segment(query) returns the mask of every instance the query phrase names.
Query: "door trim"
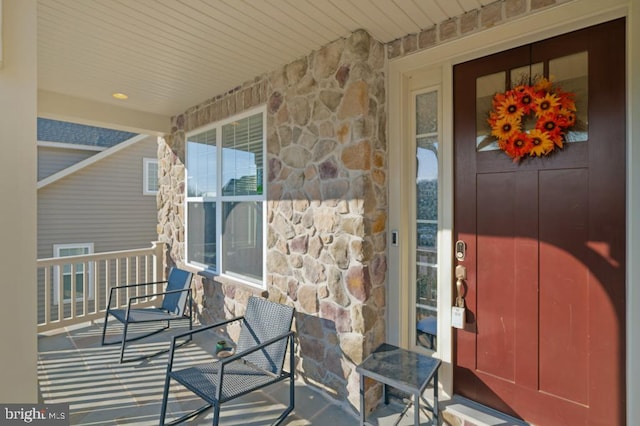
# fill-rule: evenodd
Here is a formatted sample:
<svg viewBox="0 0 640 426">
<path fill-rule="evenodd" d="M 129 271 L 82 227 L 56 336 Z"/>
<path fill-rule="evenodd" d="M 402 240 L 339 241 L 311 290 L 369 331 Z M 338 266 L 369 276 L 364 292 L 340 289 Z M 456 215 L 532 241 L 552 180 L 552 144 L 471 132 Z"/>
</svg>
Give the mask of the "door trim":
<svg viewBox="0 0 640 426">
<path fill-rule="evenodd" d="M 467 37 L 437 45 L 429 49 L 390 61 L 388 70 L 389 152 L 389 188 L 389 206 L 407 206 L 411 189 L 401 183 L 410 181 L 411 176 L 407 176 L 407 149 L 405 141 L 410 140 L 411 134 L 407 119 L 412 79 L 426 70 L 440 69 L 442 76 L 443 139 L 442 143 L 443 205 L 440 269 L 447 272 L 450 283 L 452 264 L 453 167 L 452 118 L 453 114 L 452 89 L 452 69 L 455 64 L 601 23 L 621 17 L 627 17 L 628 45 L 640 46 L 640 28 L 633 24 L 640 21 L 640 7 L 633 10 L 634 16 L 629 16 L 630 1 L 616 0 L 605 2 L 598 0 L 573 0 L 572 2 L 493 27 Z M 640 166 L 632 171 L 631 164 L 640 164 L 640 123 L 632 121 L 632 105 L 640 111 L 640 94 L 628 92 L 630 98 L 627 105 L 628 122 L 627 137 L 627 150 L 630 156 L 627 177 L 627 300 L 626 304 L 627 336 L 627 401 L 640 397 L 640 337 L 632 335 L 632 324 L 640 323 L 640 311 L 630 309 L 630 306 L 640 306 L 640 291 L 633 291 L 629 283 L 640 283 L 640 266 L 634 266 L 632 259 L 640 258 L 640 226 L 633 227 L 631 218 L 640 217 L 640 195 L 632 196 L 640 187 Z M 402 241 L 398 247 L 389 246 L 389 261 L 387 295 L 387 340 L 405 347 L 409 346 L 407 331 L 409 323 L 402 301 L 407 294 L 406 287 L 411 247 L 403 246 Z M 449 307 L 453 296 L 450 291 L 443 298 L 439 308 L 438 351 L 436 355 L 443 360 L 440 377 L 444 399 L 453 397 L 452 348 Z M 399 230 L 401 237 L 409 232 L 406 208 L 400 209 L 389 208 L 389 230 Z M 629 90 L 640 85 L 640 71 L 640 59 L 633 58 L 629 46 L 627 52 Z M 627 420 L 640 419 L 640 407 L 627 403 Z M 637 135 L 636 150 L 632 149 L 633 135 Z M 442 273 L 438 278 L 444 282 L 445 277 Z"/>
</svg>

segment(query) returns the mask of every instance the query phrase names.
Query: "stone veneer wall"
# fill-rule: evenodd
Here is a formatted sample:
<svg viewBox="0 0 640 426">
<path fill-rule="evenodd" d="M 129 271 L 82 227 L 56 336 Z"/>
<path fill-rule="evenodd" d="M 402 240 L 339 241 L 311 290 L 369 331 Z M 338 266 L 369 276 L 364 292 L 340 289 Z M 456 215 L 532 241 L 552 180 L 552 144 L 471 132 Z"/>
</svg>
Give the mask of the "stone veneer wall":
<svg viewBox="0 0 640 426">
<path fill-rule="evenodd" d="M 345 39 L 340 39 L 309 55 L 195 107 L 174 118 L 172 132 L 159 147 L 160 178 L 158 231 L 161 241 L 169 243 L 171 260 L 178 264 L 184 264 L 184 167 L 185 133 L 262 104 L 266 104 L 268 165 L 267 208 L 267 272 L 266 292 L 220 277 L 197 277 L 198 312 L 202 322 L 209 323 L 243 313 L 248 295 L 258 293 L 278 302 L 295 306 L 298 347 L 298 370 L 304 379 L 321 387 L 340 400 L 359 406 L 359 377 L 354 367 L 385 338 L 386 225 L 387 211 L 387 146 L 386 135 L 385 48 L 361 29 Z M 374 400 L 380 393 L 374 389 L 367 397 Z"/>
<path fill-rule="evenodd" d="M 469 11 L 464 14 L 437 24 L 418 33 L 409 34 L 387 44 L 387 54 L 389 59 L 399 58 L 418 51 L 424 50 L 442 43 L 478 32 L 547 8 L 557 6 L 574 0 L 499 0 L 479 8 Z"/>
</svg>

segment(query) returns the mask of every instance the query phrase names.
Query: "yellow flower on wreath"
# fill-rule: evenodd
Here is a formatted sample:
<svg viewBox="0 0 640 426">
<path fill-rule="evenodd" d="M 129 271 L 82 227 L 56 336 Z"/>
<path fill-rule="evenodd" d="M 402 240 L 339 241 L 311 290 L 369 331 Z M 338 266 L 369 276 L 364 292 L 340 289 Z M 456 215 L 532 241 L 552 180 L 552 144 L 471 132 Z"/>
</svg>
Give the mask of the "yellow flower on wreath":
<svg viewBox="0 0 640 426">
<path fill-rule="evenodd" d="M 539 157 L 547 154 L 553 150 L 555 145 L 553 141 L 548 133 L 537 129 L 533 129 L 529 132 L 529 136 L 531 140 L 533 145 L 530 151 L 530 155 Z"/>
<path fill-rule="evenodd" d="M 540 118 L 544 115 L 554 111 L 560 107 L 560 98 L 556 95 L 550 92 L 547 92 L 542 96 L 535 98 L 535 113 L 536 117 Z"/>
<path fill-rule="evenodd" d="M 492 135 L 496 137 L 497 139 L 502 140 L 508 139 L 512 136 L 519 131 L 521 121 L 518 117 L 508 116 L 496 116 L 492 126 Z"/>
<path fill-rule="evenodd" d="M 516 119 L 520 120 L 524 114 L 524 110 L 520 106 L 520 102 L 516 96 L 506 96 L 502 101 L 497 104 L 495 108 L 497 113 L 498 117 L 508 118 L 512 120 Z"/>
</svg>

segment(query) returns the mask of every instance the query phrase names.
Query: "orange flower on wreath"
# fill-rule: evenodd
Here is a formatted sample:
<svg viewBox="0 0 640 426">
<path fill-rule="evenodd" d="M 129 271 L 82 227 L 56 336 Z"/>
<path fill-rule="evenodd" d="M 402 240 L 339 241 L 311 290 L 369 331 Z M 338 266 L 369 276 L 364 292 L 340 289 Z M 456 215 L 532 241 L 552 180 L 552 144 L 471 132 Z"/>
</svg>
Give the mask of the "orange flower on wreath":
<svg viewBox="0 0 640 426">
<path fill-rule="evenodd" d="M 549 112 L 549 113 L 542 115 L 539 119 L 536 124 L 536 129 L 546 133 L 556 146 L 563 148 L 563 142 L 562 123 L 566 120 L 553 112 Z"/>
<path fill-rule="evenodd" d="M 529 114 L 533 109 L 535 105 L 534 100 L 536 97 L 536 91 L 532 86 L 520 85 L 514 88 L 513 90 L 518 100 L 519 106 L 524 115 Z"/>
<path fill-rule="evenodd" d="M 539 157 L 550 154 L 556 147 L 563 148 L 565 132 L 576 123 L 576 111 L 574 94 L 554 87 L 550 80 L 543 78 L 539 78 L 534 85 L 519 85 L 508 91 L 496 94 L 492 100 L 492 110 L 489 114 L 488 122 L 491 128 L 491 135 L 497 139 L 498 146 L 517 163 L 527 156 Z M 536 119 L 533 129 L 525 125 L 527 121 Z"/>
<path fill-rule="evenodd" d="M 526 155 L 530 154 L 534 146 L 532 140 L 528 134 L 524 132 L 519 132 L 514 134 L 506 141 L 504 150 L 508 155 L 514 159 L 519 159 Z"/>
</svg>

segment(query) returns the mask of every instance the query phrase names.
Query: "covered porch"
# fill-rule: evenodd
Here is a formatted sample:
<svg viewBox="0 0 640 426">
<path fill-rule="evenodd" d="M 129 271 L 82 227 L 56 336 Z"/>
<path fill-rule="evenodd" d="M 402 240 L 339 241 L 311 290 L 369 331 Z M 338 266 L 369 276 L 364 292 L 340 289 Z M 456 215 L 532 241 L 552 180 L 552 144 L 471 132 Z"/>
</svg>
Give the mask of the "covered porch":
<svg viewBox="0 0 640 426">
<path fill-rule="evenodd" d="M 79 324 L 41 333 L 38 337 L 38 364 L 39 402 L 46 404 L 69 404 L 70 425 L 158 425 L 167 361 L 167 353 L 140 361 L 119 364 L 119 346 L 101 346 L 102 323 Z M 282 424 L 291 425 L 321 425 L 348 426 L 358 423 L 358 413 L 337 404 L 335 399 L 298 377 L 295 392 L 295 409 Z M 221 424 L 253 426 L 270 424 L 286 406 L 288 399 L 288 384 L 282 383 L 223 404 L 221 411 Z M 216 334 L 212 332 L 198 337 L 190 344 L 182 348 L 180 363 L 211 363 L 215 350 Z M 398 399 L 387 406 L 383 405 L 366 417 L 373 425 L 413 425 L 413 412 L 411 408 L 402 414 L 404 408 Z M 190 392 L 182 391 L 176 386 L 171 389 L 167 418 L 176 418 L 202 405 L 202 401 Z M 129 349 L 132 356 L 151 354 L 168 347 L 171 336 L 164 332 L 131 345 Z M 210 410 L 192 420 L 189 424 L 210 424 L 212 415 Z M 427 410 L 422 413 L 423 424 L 430 424 Z M 177 326 L 169 333 L 177 333 L 186 330 Z"/>
<path fill-rule="evenodd" d="M 88 122 L 96 118 L 87 112 L 98 112 L 112 124 L 120 122 L 122 127 L 136 130 L 157 129 L 153 134 L 169 136 L 168 115 L 188 113 L 198 117 L 200 125 L 212 117 L 202 117 L 209 111 L 199 107 L 200 100 L 179 104 L 171 95 L 171 111 L 146 112 L 133 124 L 132 113 L 119 121 L 114 108 L 100 108 L 104 103 L 74 97 L 81 95 L 61 91 L 46 90 L 37 83 L 37 2 L 4 0 L 4 64 L 0 74 L 0 86 L 7 97 L 0 101 L 3 110 L 3 154 L 19 160 L 5 162 L 3 194 L 16 202 L 6 203 L 0 215 L 8 230 L 3 258 L 5 314 L 1 322 L 5 341 L 19 342 L 16 345 L 6 345 L 0 357 L 6 367 L 2 371 L 1 402 L 64 401 L 70 404 L 72 424 L 158 424 L 152 414 L 158 410 L 165 360 L 162 356 L 136 366 L 117 364 L 116 348 L 99 346 L 100 315 L 75 326 L 57 325 L 50 330 L 38 330 L 36 300 L 39 297 L 32 283 L 36 281 L 33 267 L 36 235 L 33 224 L 38 207 L 34 196 L 36 161 L 32 141 L 35 133 L 35 117 L 47 113 Z M 458 32 L 453 39 L 439 38 L 436 45 L 424 49 L 429 51 L 429 61 L 439 58 L 444 61 L 444 89 L 451 87 L 450 68 L 455 63 L 500 49 L 505 49 L 531 39 L 551 36 L 624 15 L 628 20 L 626 345 L 624 347 L 626 401 L 633 401 L 638 392 L 637 363 L 640 341 L 633 325 L 638 314 L 632 308 L 640 295 L 635 284 L 640 271 L 633 260 L 638 252 L 640 229 L 633 220 L 640 209 L 636 190 L 640 181 L 637 141 L 640 123 L 633 118 L 638 108 L 638 58 L 631 53 L 640 39 L 634 23 L 640 18 L 636 1 L 612 0 L 601 3 L 591 0 L 525 1 L 496 1 L 505 16 L 510 16 L 508 25 L 492 22 L 485 27 L 472 28 L 467 34 L 457 18 L 441 22 L 454 23 Z M 379 327 L 378 337 L 382 340 L 399 342 L 403 347 L 410 344 L 409 321 L 403 308 L 408 295 L 400 292 L 389 296 L 386 289 L 407 281 L 399 271 L 410 270 L 403 267 L 409 239 L 400 239 L 400 249 L 385 246 L 390 243 L 394 223 L 384 217 L 395 205 L 384 200 L 377 220 L 378 249 L 385 261 L 378 270 L 384 278 L 377 287 L 381 310 L 369 322 L 383 318 L 387 322 Z M 358 131 L 375 127 L 389 132 L 390 147 L 400 139 L 396 137 L 410 126 L 396 117 L 388 118 L 385 111 L 402 109 L 396 107 L 406 93 L 407 80 L 403 80 L 398 71 L 402 57 L 407 68 L 416 69 L 424 64 L 416 64 L 424 55 L 411 54 L 422 45 L 416 31 L 401 25 L 400 37 L 379 43 L 377 51 L 385 53 L 379 68 L 385 70 L 381 93 L 380 119 L 375 126 L 354 126 Z M 358 424 L 353 410 L 331 404 L 314 386 L 299 381 L 295 414 L 288 419 L 289 424 Z M 444 320 L 439 322 L 438 344 L 440 349 L 436 355 L 445 362 L 445 394 L 453 395 L 452 344 L 448 314 L 451 304 L 451 277 L 445 273 L 441 282 L 448 288 L 438 304 Z M 240 403 L 228 411 L 228 424 L 262 424 L 257 412 L 272 406 L 278 394 L 259 395 L 258 399 L 241 403 L 259 407 L 256 411 L 244 410 Z M 395 174 L 399 163 L 396 153 L 389 150 L 388 156 L 377 156 L 386 177 L 380 198 L 403 186 Z M 506 15 L 508 6 L 527 4 L 547 7 L 551 2 L 559 13 L 530 11 L 523 15 Z M 180 251 L 182 230 L 168 227 L 165 230 L 176 233 L 171 255 L 180 262 L 185 254 Z M 207 96 L 224 96 L 235 83 L 219 88 L 206 87 Z M 626 403 L 626 423 L 638 418 L 638 406 Z M 311 309 L 319 319 L 342 311 L 320 311 L 315 301 Z M 443 241 L 451 242 L 451 222 L 447 213 Z M 189 346 L 195 360 L 206 350 L 206 345 Z M 522 35 L 522 29 L 537 27 L 533 36 Z M 265 107 L 282 104 L 280 98 L 273 97 L 273 104 L 260 101 Z M 478 0 L 478 10 L 494 10 L 484 7 L 492 3 Z M 66 111 L 52 108 L 80 101 Z M 172 401 L 174 410 L 181 410 L 183 401 Z M 211 296 L 219 289 L 205 282 Z M 443 201 L 452 208 L 454 202 L 448 194 Z M 453 182 L 453 169 L 447 169 L 448 182 Z M 354 311 L 354 319 L 364 318 L 363 311 Z M 176 158 L 167 149 L 161 153 L 170 159 Z M 183 115 L 174 116 L 176 125 L 182 122 Z M 373 348 L 362 345 L 363 356 Z M 316 47 L 295 53 L 296 58 Z M 280 65 L 293 58 L 278 58 Z M 450 253 L 449 246 L 442 247 L 442 252 Z M 58 303 L 58 318 L 64 315 Z M 84 305 L 92 300 L 84 294 Z M 327 287 L 318 287 L 325 296 Z M 145 92 L 145 84 L 135 85 Z M 347 329 L 348 320 L 339 325 Z M 141 345 L 140 351 L 153 349 Z M 219 98 L 211 98 L 212 106 Z M 255 91 L 259 96 L 268 92 Z"/>
<path fill-rule="evenodd" d="M 39 397 L 42 403 L 69 403 L 70 424 L 77 425 L 123 424 L 136 425 L 158 425 L 167 360 L 167 353 L 143 361 L 120 364 L 118 360 L 119 346 L 100 346 L 102 324 L 82 324 L 40 334 L 38 340 L 38 369 Z M 222 424 L 233 425 L 258 425 L 270 423 L 286 406 L 288 388 L 286 382 L 265 391 L 256 392 L 223 405 L 221 410 Z M 353 412 L 348 412 L 333 404 L 321 393 L 299 380 L 296 386 L 296 408 L 285 424 L 298 425 L 318 424 L 351 425 L 358 421 Z M 209 338 L 199 338 L 183 349 L 183 362 L 209 362 L 217 339 L 214 335 Z M 188 392 L 172 392 L 167 415 L 174 418 L 202 405 L 202 401 Z M 141 355 L 166 348 L 169 343 L 167 334 L 160 334 L 131 346 L 132 354 Z M 211 410 L 193 420 L 191 424 L 209 424 L 211 420 Z M 177 327 L 174 332 L 184 331 Z"/>
</svg>

